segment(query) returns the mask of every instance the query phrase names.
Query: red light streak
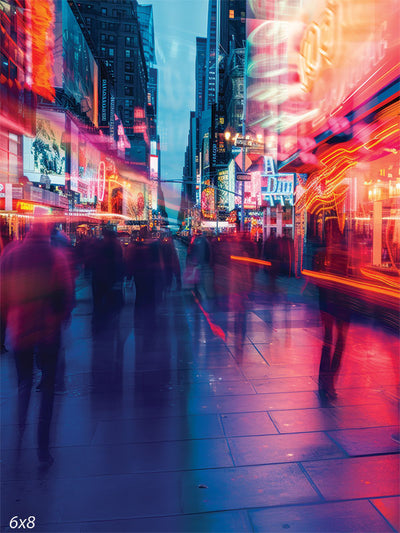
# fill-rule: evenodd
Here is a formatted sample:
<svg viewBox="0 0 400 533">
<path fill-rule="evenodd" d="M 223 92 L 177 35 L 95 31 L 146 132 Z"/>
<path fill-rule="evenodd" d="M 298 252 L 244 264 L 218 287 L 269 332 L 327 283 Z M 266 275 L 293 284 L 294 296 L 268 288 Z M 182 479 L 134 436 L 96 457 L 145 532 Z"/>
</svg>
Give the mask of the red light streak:
<svg viewBox="0 0 400 533">
<path fill-rule="evenodd" d="M 193 296 L 196 302 L 206 319 L 214 335 L 215 335 L 219 337 L 224 341 L 226 340 L 226 335 L 222 328 L 214 323 L 212 321 L 209 315 L 200 303 L 194 292 L 192 291 Z"/>
</svg>

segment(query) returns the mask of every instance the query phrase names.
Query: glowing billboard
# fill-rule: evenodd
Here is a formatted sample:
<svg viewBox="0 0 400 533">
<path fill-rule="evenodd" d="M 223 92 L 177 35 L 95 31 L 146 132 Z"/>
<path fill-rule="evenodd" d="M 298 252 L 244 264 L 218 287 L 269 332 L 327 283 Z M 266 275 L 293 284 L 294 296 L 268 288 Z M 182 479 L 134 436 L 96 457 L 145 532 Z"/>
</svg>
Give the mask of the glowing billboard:
<svg viewBox="0 0 400 533">
<path fill-rule="evenodd" d="M 80 106 L 80 110 L 97 126 L 98 115 L 98 68 L 93 56 L 80 27 L 69 5 L 67 0 L 55 0 L 55 10 L 56 14 L 55 29 L 54 71 L 56 87 L 63 88 L 66 94 Z"/>
<path fill-rule="evenodd" d="M 247 0 L 247 53 L 248 57 L 247 80 L 247 123 L 254 130 L 267 130 L 271 137 L 271 144 L 268 148 L 278 160 L 286 159 L 298 149 L 306 150 L 305 145 L 321 132 L 330 129 L 333 134 L 345 131 L 349 123 L 345 118 L 348 113 L 369 101 L 375 95 L 394 81 L 398 75 L 399 65 L 398 49 L 399 43 L 398 21 L 400 17 L 400 3 L 396 0 L 296 0 L 289 2 L 285 0 Z"/>
<path fill-rule="evenodd" d="M 65 134 L 65 114 L 53 111 L 46 111 L 38 109 L 36 115 L 36 136 L 32 138 L 25 136 L 23 138 L 23 171 L 30 181 L 37 183 L 41 183 L 47 187 L 51 185 L 65 185 L 65 169 L 66 157 Z"/>
</svg>

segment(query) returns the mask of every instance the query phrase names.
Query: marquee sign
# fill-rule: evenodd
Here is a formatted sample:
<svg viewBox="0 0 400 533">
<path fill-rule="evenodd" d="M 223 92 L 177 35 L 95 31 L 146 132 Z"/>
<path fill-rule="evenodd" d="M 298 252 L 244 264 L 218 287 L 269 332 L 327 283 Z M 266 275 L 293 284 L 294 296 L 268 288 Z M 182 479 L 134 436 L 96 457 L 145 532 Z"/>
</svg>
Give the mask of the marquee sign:
<svg viewBox="0 0 400 533">
<path fill-rule="evenodd" d="M 263 202 L 268 202 L 270 206 L 274 206 L 275 202 L 279 202 L 283 207 L 287 202 L 290 206 L 294 206 L 294 174 L 290 173 L 279 173 L 277 174 L 269 174 L 262 176 L 262 182 L 261 193 Z"/>
</svg>

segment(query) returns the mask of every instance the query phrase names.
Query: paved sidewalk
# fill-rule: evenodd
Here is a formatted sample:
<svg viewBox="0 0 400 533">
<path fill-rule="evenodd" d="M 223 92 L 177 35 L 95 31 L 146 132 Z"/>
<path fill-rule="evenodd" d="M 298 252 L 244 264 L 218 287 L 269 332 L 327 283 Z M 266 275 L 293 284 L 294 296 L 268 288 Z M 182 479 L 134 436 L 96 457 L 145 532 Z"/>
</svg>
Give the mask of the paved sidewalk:
<svg viewBox="0 0 400 533">
<path fill-rule="evenodd" d="M 66 339 L 66 392 L 56 396 L 53 430 L 53 467 L 41 471 L 36 462 L 35 435 L 39 393 L 33 390 L 30 421 L 19 459 L 15 451 L 16 379 L 11 353 L 2 354 L 2 524 L 7 532 L 11 518 L 35 517 L 35 532 L 79 531 L 274 532 L 387 532 L 399 530 L 399 447 L 391 437 L 399 430 L 399 340 L 395 335 L 365 319 L 351 323 L 335 402 L 321 406 L 317 392 L 317 377 L 321 344 L 321 329 L 317 310 L 285 290 L 288 281 L 280 280 L 280 296 L 269 302 L 265 294 L 256 298 L 248 314 L 247 334 L 241 351 L 235 348 L 230 312 L 211 312 L 209 318 L 227 333 L 226 343 L 212 334 L 210 326 L 188 290 L 171 293 L 163 303 L 151 334 L 144 337 L 133 331 L 133 291 L 127 288 L 125 308 L 117 319 L 93 335 L 91 324 L 91 298 L 88 286 L 81 282 L 77 295 L 78 301 Z"/>
</svg>

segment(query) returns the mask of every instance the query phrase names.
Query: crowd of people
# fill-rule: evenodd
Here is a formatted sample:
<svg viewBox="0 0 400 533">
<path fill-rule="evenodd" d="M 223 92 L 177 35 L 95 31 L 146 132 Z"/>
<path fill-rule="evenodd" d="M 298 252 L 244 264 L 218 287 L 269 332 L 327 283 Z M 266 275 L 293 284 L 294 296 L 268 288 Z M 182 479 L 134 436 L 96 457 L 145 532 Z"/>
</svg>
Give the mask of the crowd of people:
<svg viewBox="0 0 400 533">
<path fill-rule="evenodd" d="M 205 301 L 209 310 L 230 311 L 219 316 L 231 317 L 235 347 L 239 358 L 244 344 L 247 311 L 254 294 L 255 275 L 261 268 L 269 278 L 269 295 L 275 294 L 277 274 L 291 275 L 293 243 L 289 238 L 278 238 L 273 234 L 263 243 L 255 243 L 247 233 L 226 234 L 210 236 L 200 232 L 193 237 L 187 248 L 186 260 L 181 264 L 171 235 L 167 233 L 156 238 L 145 226 L 126 244 L 121 243 L 116 232 L 107 227 L 103 228 L 101 239 L 86 235 L 73 246 L 64 231 L 45 222 L 37 222 L 22 241 L 12 242 L 4 248 L 1 258 L 1 332 L 2 350 L 11 349 L 15 359 L 18 382 L 18 421 L 20 442 L 24 433 L 33 382 L 35 361 L 42 374 L 40 386 L 41 398 L 37 437 L 39 462 L 47 466 L 53 461 L 49 451 L 50 428 L 56 383 L 62 358 L 62 336 L 75 304 L 75 280 L 79 273 L 91 284 L 93 308 L 93 333 L 100 331 L 116 317 L 124 305 L 124 288 L 128 284 L 135 290 L 134 325 L 137 339 L 145 339 L 149 331 L 149 324 L 154 325 L 159 306 L 171 290 L 184 288 L 193 292 L 194 299 L 204 311 Z M 335 395 L 334 384 L 344 348 L 350 316 L 346 298 L 339 299 L 329 287 L 319 287 L 320 307 L 324 333 L 319 380 L 320 395 L 325 399 L 332 399 Z M 318 251 L 315 261 L 315 270 L 338 269 L 346 276 L 345 254 L 339 232 L 330 231 L 328 245 Z M 333 328 L 337 329 L 337 342 L 333 345 Z M 222 324 L 218 331 L 228 331 L 228 324 Z"/>
</svg>

